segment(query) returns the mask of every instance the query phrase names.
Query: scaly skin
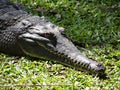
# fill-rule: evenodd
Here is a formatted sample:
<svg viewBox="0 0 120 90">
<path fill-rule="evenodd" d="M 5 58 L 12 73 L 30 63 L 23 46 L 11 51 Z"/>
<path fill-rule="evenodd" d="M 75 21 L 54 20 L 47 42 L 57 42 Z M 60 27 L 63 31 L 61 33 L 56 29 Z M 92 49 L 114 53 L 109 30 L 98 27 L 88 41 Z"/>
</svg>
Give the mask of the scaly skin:
<svg viewBox="0 0 120 90">
<path fill-rule="evenodd" d="M 105 67 L 101 64 L 97 62 L 87 58 L 80 53 L 79 51 L 70 40 L 68 40 L 65 34 L 64 29 L 65 28 L 59 27 L 57 26 L 48 21 L 43 17 L 29 15 L 27 12 L 26 13 L 20 4 L 16 3 L 9 2 L 9 0 L 0 0 L 0 25 L 0 50 L 1 52 L 13 55 L 28 55 L 32 57 L 43 58 L 47 58 L 45 59 L 56 61 L 63 64 L 68 66 L 73 67 L 79 70 L 86 70 L 91 73 L 91 72 L 96 74 L 100 76 L 105 74 Z"/>
</svg>

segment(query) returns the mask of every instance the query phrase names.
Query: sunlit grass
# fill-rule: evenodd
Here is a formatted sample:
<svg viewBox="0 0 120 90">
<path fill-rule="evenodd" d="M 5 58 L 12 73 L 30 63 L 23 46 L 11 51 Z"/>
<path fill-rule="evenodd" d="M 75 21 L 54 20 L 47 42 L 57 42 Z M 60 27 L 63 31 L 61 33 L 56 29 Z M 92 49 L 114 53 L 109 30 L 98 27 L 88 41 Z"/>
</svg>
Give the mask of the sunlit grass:
<svg viewBox="0 0 120 90">
<path fill-rule="evenodd" d="M 84 89 L 89 90 L 119 90 L 120 88 L 120 32 L 119 30 L 120 26 L 119 18 L 118 20 L 120 13 L 120 9 L 117 7 L 120 2 L 110 1 L 112 2 L 101 0 L 102 1 L 95 0 L 91 1 L 87 1 L 81 0 L 80 2 L 77 0 L 34 0 L 34 2 L 31 1 L 33 0 L 12 0 L 14 1 L 18 1 L 22 3 L 26 6 L 27 11 L 32 14 L 41 16 L 43 15 L 48 19 L 57 25 L 66 28 L 66 32 L 69 39 L 70 38 L 77 46 L 81 46 L 83 47 L 79 47 L 80 51 L 85 55 L 88 57 L 96 60 L 103 63 L 106 67 L 106 71 L 107 77 L 105 80 L 99 78 L 95 76 L 89 75 L 88 73 L 75 70 L 57 63 L 45 60 L 29 58 L 30 57 L 17 57 L 0 54 L 0 88 L 1 90 L 8 89 L 28 90 L 26 89 L 35 90 L 80 90 Z"/>
</svg>

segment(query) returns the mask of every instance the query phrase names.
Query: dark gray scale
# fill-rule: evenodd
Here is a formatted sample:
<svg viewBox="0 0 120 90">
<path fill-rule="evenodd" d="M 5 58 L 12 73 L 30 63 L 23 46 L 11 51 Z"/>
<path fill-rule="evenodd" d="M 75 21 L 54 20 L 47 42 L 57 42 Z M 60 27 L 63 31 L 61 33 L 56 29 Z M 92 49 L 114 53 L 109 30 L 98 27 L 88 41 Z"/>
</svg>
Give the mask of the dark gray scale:
<svg viewBox="0 0 120 90">
<path fill-rule="evenodd" d="M 18 11 L 9 12 L 1 16 L 0 17 L 0 29 L 4 29 L 3 30 L 10 26 L 12 26 L 16 24 L 16 23 L 22 21 L 20 20 L 28 17 L 28 14 L 27 16 L 26 12 L 20 10 Z"/>
<path fill-rule="evenodd" d="M 1 52 L 13 55 L 24 55 L 24 54 L 21 50 L 17 42 L 17 36 L 22 33 L 23 33 L 23 31 L 17 28 L 9 28 L 8 30 L 0 31 L 0 39 L 1 37 L 0 42 L 0 50 Z"/>
<path fill-rule="evenodd" d="M 15 11 L 16 9 L 11 6 L 7 6 L 7 5 L 0 4 L 0 16 L 4 15 L 6 13 L 11 11 Z"/>
</svg>

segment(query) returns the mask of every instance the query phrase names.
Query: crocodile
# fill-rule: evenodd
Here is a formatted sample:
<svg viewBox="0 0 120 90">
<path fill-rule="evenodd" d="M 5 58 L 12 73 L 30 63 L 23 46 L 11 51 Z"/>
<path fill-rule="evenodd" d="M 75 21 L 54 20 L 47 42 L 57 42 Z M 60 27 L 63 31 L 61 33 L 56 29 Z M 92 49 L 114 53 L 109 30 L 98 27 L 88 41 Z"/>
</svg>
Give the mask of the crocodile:
<svg viewBox="0 0 120 90">
<path fill-rule="evenodd" d="M 101 76 L 105 74 L 105 70 L 106 70 L 104 65 L 100 63 L 95 60 L 90 59 L 84 56 L 71 41 L 71 40 L 68 39 L 65 32 L 65 29 L 54 24 L 48 20 L 43 16 L 37 16 L 29 14 L 20 3 L 11 2 L 10 0 L 0 0 L 0 52 L 3 53 L 11 55 L 20 56 L 27 56 L 39 58 L 46 58 L 44 59 L 55 61 L 62 64 L 66 66 L 72 67 L 78 70 L 84 70 L 99 76 Z"/>
</svg>

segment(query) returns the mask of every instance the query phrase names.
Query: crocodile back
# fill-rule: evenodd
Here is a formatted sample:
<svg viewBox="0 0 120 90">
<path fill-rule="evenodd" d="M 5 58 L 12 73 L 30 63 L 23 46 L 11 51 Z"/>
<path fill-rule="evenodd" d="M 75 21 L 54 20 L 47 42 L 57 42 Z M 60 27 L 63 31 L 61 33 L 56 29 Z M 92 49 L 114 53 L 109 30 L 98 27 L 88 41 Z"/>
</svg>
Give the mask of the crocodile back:
<svg viewBox="0 0 120 90">
<path fill-rule="evenodd" d="M 18 36 L 19 35 L 24 32 L 23 31 L 23 30 L 19 28 L 15 27 L 15 24 L 28 16 L 27 12 L 25 12 L 21 5 L 22 4 L 14 3 L 13 3 L 8 0 L 0 0 L 0 52 L 7 53 L 13 55 L 24 55 L 24 54 L 20 48 L 17 42 Z"/>
</svg>

